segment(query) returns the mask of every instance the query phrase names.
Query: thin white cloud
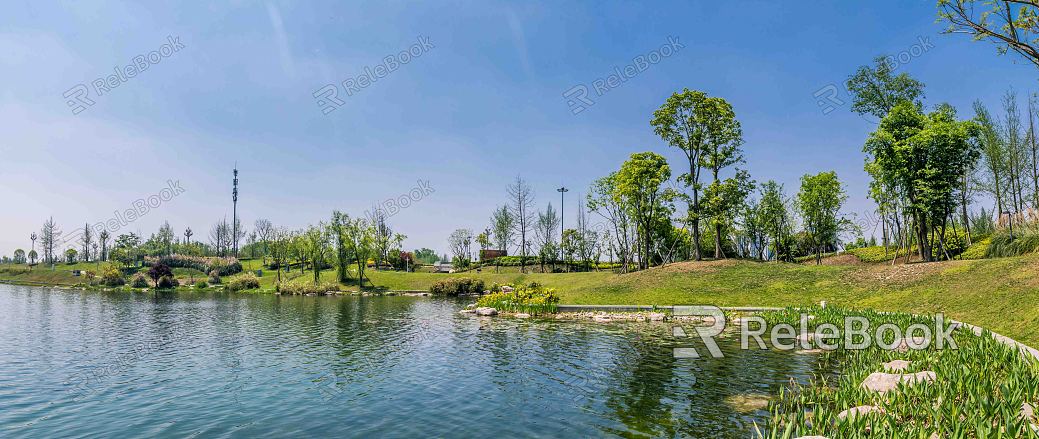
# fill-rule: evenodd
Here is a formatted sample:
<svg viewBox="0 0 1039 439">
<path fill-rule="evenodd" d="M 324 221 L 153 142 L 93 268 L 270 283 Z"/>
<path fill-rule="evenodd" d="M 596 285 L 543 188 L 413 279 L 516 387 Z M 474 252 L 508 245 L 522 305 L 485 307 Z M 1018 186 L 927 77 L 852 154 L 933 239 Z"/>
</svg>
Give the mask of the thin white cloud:
<svg viewBox="0 0 1039 439">
<path fill-rule="evenodd" d="M 274 33 L 275 41 L 277 45 L 280 58 L 283 69 L 289 77 L 295 77 L 295 66 L 282 19 L 279 11 L 273 3 L 267 2 L 266 7 Z"/>
<path fill-rule="evenodd" d="M 522 24 L 514 11 L 511 8 L 507 10 L 507 20 L 512 33 L 512 37 L 522 64 L 524 71 L 529 78 L 533 78 L 533 72 L 531 66 L 523 28 Z"/>
</svg>

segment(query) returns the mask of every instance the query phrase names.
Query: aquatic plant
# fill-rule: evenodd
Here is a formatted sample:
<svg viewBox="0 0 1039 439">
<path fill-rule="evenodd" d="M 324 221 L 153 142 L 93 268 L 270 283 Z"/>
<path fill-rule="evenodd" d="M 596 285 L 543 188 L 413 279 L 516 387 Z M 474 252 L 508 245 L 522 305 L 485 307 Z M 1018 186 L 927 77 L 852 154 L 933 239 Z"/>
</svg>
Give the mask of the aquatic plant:
<svg viewBox="0 0 1039 439">
<path fill-rule="evenodd" d="M 560 299 L 555 289 L 547 288 L 535 283 L 513 287 L 512 291 L 499 291 L 480 297 L 477 302 L 477 306 L 494 308 L 500 311 L 520 312 L 535 315 L 555 312 Z"/>
<path fill-rule="evenodd" d="M 911 438 L 948 437 L 952 438 L 1039 437 L 1034 430 L 1035 419 L 1025 419 L 1022 408 L 1039 406 L 1039 363 L 1015 348 L 997 341 L 987 332 L 978 335 L 960 328 L 952 335 L 959 349 L 937 349 L 934 345 L 923 349 L 886 350 L 876 347 L 860 350 L 844 349 L 843 334 L 836 350 L 825 354 L 818 360 L 823 370 L 838 370 L 839 374 L 820 374 L 807 383 L 792 382 L 769 403 L 770 422 L 757 430 L 757 436 L 763 438 L 789 438 L 815 435 L 846 438 L 882 437 Z M 861 383 L 873 372 L 884 372 L 884 364 L 893 360 L 910 361 L 905 373 L 932 371 L 935 375 L 934 382 L 910 386 L 903 384 L 893 391 L 880 393 L 864 388 Z M 936 324 L 933 318 L 899 314 L 886 314 L 870 311 L 851 311 L 831 309 L 813 309 L 808 312 L 814 317 L 807 326 L 813 329 L 824 323 L 837 323 L 849 315 L 867 317 L 872 329 L 883 323 L 892 323 L 903 330 L 913 323 Z M 771 323 L 793 323 L 800 318 L 798 311 L 789 310 L 764 314 L 762 318 Z M 838 416 L 844 411 L 859 406 L 871 406 L 880 410 L 859 416 Z"/>
</svg>

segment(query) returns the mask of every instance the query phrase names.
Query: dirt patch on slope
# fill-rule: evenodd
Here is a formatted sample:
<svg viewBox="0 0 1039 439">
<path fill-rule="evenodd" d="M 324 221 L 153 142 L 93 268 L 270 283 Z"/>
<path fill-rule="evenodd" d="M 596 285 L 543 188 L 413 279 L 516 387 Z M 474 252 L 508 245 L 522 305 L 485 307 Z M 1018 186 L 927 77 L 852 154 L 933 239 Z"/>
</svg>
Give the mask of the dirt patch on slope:
<svg viewBox="0 0 1039 439">
<path fill-rule="evenodd" d="M 883 285 L 910 283 L 941 272 L 957 261 L 948 262 L 915 263 L 892 265 L 871 264 L 867 265 L 863 264 L 861 269 L 848 272 L 846 275 L 852 282 L 879 283 Z"/>
</svg>

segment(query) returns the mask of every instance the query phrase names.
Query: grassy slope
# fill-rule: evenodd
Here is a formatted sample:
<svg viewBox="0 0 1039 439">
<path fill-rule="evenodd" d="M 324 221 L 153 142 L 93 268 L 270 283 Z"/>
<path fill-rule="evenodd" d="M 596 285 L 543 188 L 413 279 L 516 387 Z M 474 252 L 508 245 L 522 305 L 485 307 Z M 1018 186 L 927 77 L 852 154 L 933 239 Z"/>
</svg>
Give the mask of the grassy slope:
<svg viewBox="0 0 1039 439">
<path fill-rule="evenodd" d="M 491 269 L 481 273 L 447 274 L 367 271 L 369 277 L 379 287 L 394 290 L 426 290 L 433 281 L 453 276 L 479 277 L 488 283 L 511 283 L 537 281 L 558 290 L 565 304 L 640 304 L 644 305 L 709 304 L 724 306 L 778 306 L 815 304 L 824 299 L 835 305 L 873 308 L 886 311 L 943 312 L 954 318 L 986 327 L 1039 347 L 1039 254 L 1021 257 L 892 266 L 883 265 L 821 266 L 731 261 L 675 264 L 630 274 L 615 274 L 603 272 L 556 274 L 522 274 L 512 270 L 497 274 Z M 31 274 L 0 268 L 0 279 L 72 285 L 83 281 L 67 273 L 37 269 Z M 261 280 L 264 288 L 273 288 L 275 275 L 267 270 Z M 248 271 L 257 268 L 259 261 L 246 261 L 244 265 Z M 322 272 L 322 280 L 334 280 L 334 271 Z M 87 267 L 59 266 L 63 270 Z M 299 278 L 299 271 L 286 275 Z M 311 279 L 312 273 L 306 272 L 304 279 Z"/>
</svg>

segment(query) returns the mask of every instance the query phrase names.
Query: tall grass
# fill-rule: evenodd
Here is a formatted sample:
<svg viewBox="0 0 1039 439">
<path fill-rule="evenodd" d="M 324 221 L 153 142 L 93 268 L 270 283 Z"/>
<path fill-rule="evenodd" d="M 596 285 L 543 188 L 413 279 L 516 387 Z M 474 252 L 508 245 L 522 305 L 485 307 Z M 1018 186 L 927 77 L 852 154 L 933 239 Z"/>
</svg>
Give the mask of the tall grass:
<svg viewBox="0 0 1039 439">
<path fill-rule="evenodd" d="M 1019 256 L 1032 253 L 1039 251 L 1039 224 L 1031 223 L 1033 224 L 1022 225 L 1014 227 L 1012 237 L 1009 228 L 1003 228 L 996 232 L 992 237 L 986 252 L 986 257 L 1000 257 Z"/>
</svg>

